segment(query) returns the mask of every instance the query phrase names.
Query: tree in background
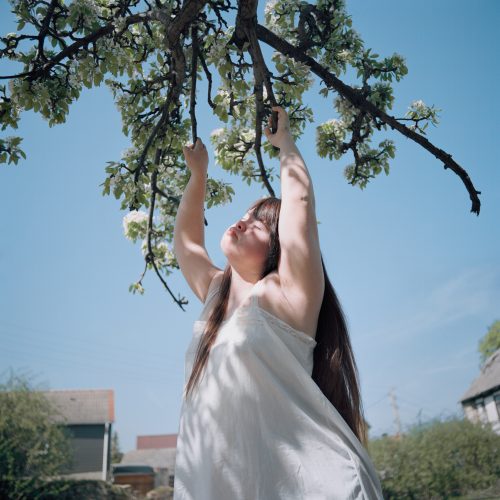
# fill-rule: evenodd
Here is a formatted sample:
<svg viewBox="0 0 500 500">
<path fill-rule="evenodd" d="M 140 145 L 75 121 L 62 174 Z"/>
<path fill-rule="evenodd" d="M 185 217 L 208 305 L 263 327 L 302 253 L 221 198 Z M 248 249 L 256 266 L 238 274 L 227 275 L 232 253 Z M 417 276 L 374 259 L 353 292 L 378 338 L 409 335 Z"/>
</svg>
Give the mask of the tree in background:
<svg viewBox="0 0 500 500">
<path fill-rule="evenodd" d="M 206 99 L 214 115 L 228 126 L 216 130 L 211 137 L 217 162 L 226 170 L 243 178 L 249 185 L 257 180 L 273 195 L 274 168 L 264 165 L 263 153 L 274 159 L 279 153 L 269 142 L 262 142 L 262 130 L 271 115 L 273 133 L 276 128 L 277 113 L 270 113 L 273 105 L 283 106 L 289 115 L 292 134 L 298 139 L 308 121 L 313 121 L 313 111 L 301 98 L 318 77 L 323 98 L 332 100 L 332 112 L 338 116 L 316 127 L 316 144 L 318 156 L 339 159 L 345 154 L 352 154 L 352 162 L 345 166 L 344 175 L 349 183 L 362 189 L 382 172 L 389 174 L 389 162 L 395 155 L 395 144 L 389 137 L 376 144 L 371 143 L 375 131 L 396 130 L 437 157 L 439 164 L 459 175 L 469 195 L 472 213 L 480 214 L 479 194 L 465 170 L 447 153 L 426 139 L 426 126 L 438 124 L 438 109 L 419 100 L 411 102 L 404 117 L 390 115 L 394 99 L 392 84 L 408 73 L 404 58 L 397 53 L 383 58 L 365 46 L 346 11 L 344 0 L 319 0 L 315 3 L 297 0 L 271 0 L 266 3 L 264 25 L 257 18 L 258 0 L 231 2 L 227 0 L 157 0 L 153 2 L 132 0 L 11 0 L 12 12 L 17 21 L 17 31 L 1 37 L 0 56 L 18 66 L 10 75 L 0 76 L 9 83 L 0 87 L 0 122 L 3 130 L 17 127 L 23 109 L 40 113 L 52 126 L 65 121 L 71 103 L 79 98 L 82 89 L 105 84 L 111 89 L 122 117 L 123 132 L 130 137 L 131 145 L 119 161 L 108 162 L 102 193 L 121 199 L 121 208 L 131 210 L 124 220 L 125 235 L 134 242 L 141 237 L 145 266 L 140 279 L 130 286 L 130 291 L 143 293 L 142 281 L 147 270 L 154 271 L 181 310 L 188 300 L 174 295 L 163 277 L 178 268 L 171 246 L 177 206 L 190 175 L 183 158 L 182 148 L 190 140 L 197 142 L 197 83 L 204 78 L 208 85 Z M 206 200 L 208 208 L 229 202 L 234 191 L 229 184 L 208 177 Z M 0 138 L 0 162 L 16 163 L 24 153 L 20 148 L 21 137 Z M 339 78 L 354 69 L 355 83 L 349 86 Z M 263 58 L 262 43 L 275 50 L 270 61 Z M 212 91 L 214 69 L 220 81 L 215 96 Z M 236 15 L 234 27 L 227 24 L 234 10 Z"/>
<path fill-rule="evenodd" d="M 26 376 L 15 375 L 11 370 L 8 379 L 0 384 L 0 498 L 22 498 L 36 487 L 42 479 L 55 475 L 65 470 L 71 461 L 70 441 L 62 426 L 55 423 L 54 418 L 58 412 L 43 395 L 40 391 L 34 390 Z"/>
<path fill-rule="evenodd" d="M 478 349 L 481 357 L 481 364 L 483 364 L 489 356 L 491 356 L 496 350 L 500 349 L 500 320 L 496 320 L 490 327 L 486 335 L 480 340 Z"/>
<path fill-rule="evenodd" d="M 435 420 L 413 428 L 399 439 L 388 436 L 373 440 L 369 444 L 369 450 L 377 470 L 381 476 L 384 498 L 391 499 L 414 498 L 422 499 L 441 498 L 464 495 L 473 491 L 494 488 L 495 492 L 487 498 L 497 498 L 500 493 L 500 436 L 494 433 L 490 427 L 471 423 L 470 421 L 454 418 L 446 421 Z"/>
<path fill-rule="evenodd" d="M 111 463 L 120 463 L 123 456 L 123 454 L 120 449 L 120 447 L 118 435 L 116 431 L 113 431 L 112 437 L 111 448 Z"/>
</svg>

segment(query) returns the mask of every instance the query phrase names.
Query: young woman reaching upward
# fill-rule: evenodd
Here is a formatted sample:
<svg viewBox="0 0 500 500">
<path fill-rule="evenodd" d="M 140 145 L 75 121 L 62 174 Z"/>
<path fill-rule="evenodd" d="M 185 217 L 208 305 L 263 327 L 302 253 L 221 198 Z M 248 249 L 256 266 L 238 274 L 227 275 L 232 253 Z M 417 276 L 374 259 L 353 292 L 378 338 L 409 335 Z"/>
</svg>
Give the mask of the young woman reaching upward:
<svg viewBox="0 0 500 500">
<path fill-rule="evenodd" d="M 320 249 L 312 181 L 304 161 L 291 135 L 287 113 L 280 107 L 273 107 L 278 113 L 278 128 L 275 134 L 265 128 L 266 139 L 280 149 L 281 199 L 272 197 L 257 200 L 223 235 L 219 246 L 228 260 L 224 269 L 217 268 L 209 258 L 204 243 L 203 206 L 205 195 L 208 154 L 201 140 L 183 151 L 191 176 L 179 206 L 174 232 L 174 250 L 181 270 L 191 288 L 205 306 L 194 326 L 193 337 L 185 356 L 185 386 L 177 445 L 173 500 L 382 499 L 378 477 L 364 446 L 366 436 L 355 362 L 342 309 L 325 270 Z"/>
</svg>

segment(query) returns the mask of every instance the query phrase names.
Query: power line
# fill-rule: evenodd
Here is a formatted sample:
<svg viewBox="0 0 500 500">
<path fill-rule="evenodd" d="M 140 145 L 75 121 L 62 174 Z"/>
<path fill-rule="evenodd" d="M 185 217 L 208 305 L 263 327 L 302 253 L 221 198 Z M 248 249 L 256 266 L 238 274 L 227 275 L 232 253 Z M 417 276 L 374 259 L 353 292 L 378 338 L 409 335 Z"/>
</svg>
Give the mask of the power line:
<svg viewBox="0 0 500 500">
<path fill-rule="evenodd" d="M 116 338 L 112 338 L 109 333 L 102 333 L 98 335 L 101 340 L 92 339 L 91 340 L 68 335 L 67 331 L 62 333 L 47 330 L 43 330 L 27 326 L 11 324 L 0 322 L 0 329 L 7 328 L 7 331 L 0 330 L 0 333 L 4 333 L 11 334 L 12 328 L 26 330 L 43 335 L 45 340 L 47 340 L 51 337 L 57 337 L 57 339 L 52 339 L 59 344 L 72 342 L 76 343 L 80 343 L 86 346 L 92 345 L 101 348 L 117 351 L 121 351 L 125 354 L 136 354 L 137 350 L 130 349 L 122 344 L 116 344 Z M 19 335 L 32 339 L 40 339 L 39 335 L 35 337 L 24 332 Z M 112 342 L 103 342 L 104 339 L 110 339 Z M 7 336 L 14 340 L 18 337 Z M 156 356 L 156 354 L 151 354 L 151 356 Z"/>
<path fill-rule="evenodd" d="M 107 362 L 107 365 L 103 364 L 97 364 L 89 360 L 73 359 L 66 357 L 58 357 L 56 353 L 50 354 L 45 358 L 52 368 L 54 364 L 59 365 L 84 368 L 92 372 L 98 371 L 109 376 L 114 376 L 118 375 L 120 378 L 137 381 L 141 381 L 146 384 L 151 384 L 152 379 L 158 381 L 164 378 L 171 379 L 166 372 L 161 373 L 156 370 L 145 370 L 145 366 L 129 366 L 122 365 L 118 366 L 113 362 Z M 16 355 L 24 355 L 28 354 L 24 350 L 19 351 L 9 346 L 3 346 L 1 351 Z M 33 362 L 32 356 L 28 361 Z"/>
<path fill-rule="evenodd" d="M 389 394 L 384 394 L 382 397 L 373 403 L 372 403 L 365 408 L 367 410 L 372 407 L 375 406 L 384 400 L 388 395 Z"/>
</svg>

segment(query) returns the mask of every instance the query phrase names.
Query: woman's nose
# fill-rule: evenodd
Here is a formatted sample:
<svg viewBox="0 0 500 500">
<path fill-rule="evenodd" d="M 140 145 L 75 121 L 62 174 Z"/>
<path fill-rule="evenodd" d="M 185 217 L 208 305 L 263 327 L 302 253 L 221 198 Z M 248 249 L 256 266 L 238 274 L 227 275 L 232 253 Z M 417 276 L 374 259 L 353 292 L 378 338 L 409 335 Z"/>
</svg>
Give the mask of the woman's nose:
<svg viewBox="0 0 500 500">
<path fill-rule="evenodd" d="M 246 226 L 245 222 L 241 221 L 238 221 L 236 225 L 236 226 L 240 231 L 244 231 L 246 230 Z"/>
</svg>

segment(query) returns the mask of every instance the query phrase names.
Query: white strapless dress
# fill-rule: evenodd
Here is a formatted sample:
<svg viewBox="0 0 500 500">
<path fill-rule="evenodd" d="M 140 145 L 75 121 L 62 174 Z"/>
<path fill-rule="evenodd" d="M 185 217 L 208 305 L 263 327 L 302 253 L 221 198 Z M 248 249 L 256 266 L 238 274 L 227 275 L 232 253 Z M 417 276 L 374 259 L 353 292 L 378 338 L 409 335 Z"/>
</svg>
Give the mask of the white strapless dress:
<svg viewBox="0 0 500 500">
<path fill-rule="evenodd" d="M 262 279 L 252 289 L 247 298 L 227 321 L 223 322 L 198 385 L 188 399 L 182 401 L 175 463 L 174 500 L 311 500 L 382 499 L 381 486 L 375 469 L 365 449 L 337 411 L 312 379 L 314 339 L 291 326 L 259 306 L 257 292 Z M 192 340 L 185 354 L 185 384 L 190 376 L 197 346 L 203 332 L 208 306 L 218 290 L 214 289 L 209 293 L 199 320 L 195 322 Z"/>
</svg>

